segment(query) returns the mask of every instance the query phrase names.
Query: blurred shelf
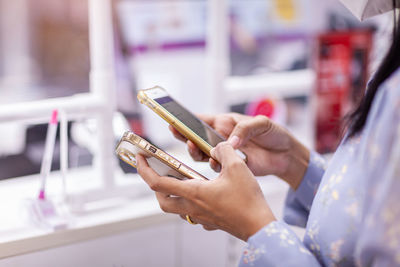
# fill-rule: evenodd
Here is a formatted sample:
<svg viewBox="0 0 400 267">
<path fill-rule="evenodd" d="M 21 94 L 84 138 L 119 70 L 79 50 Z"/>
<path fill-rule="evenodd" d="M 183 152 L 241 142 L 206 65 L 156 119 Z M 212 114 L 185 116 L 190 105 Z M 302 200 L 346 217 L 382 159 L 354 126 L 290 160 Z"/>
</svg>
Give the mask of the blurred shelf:
<svg viewBox="0 0 400 267">
<path fill-rule="evenodd" d="M 310 94 L 314 85 L 315 77 L 314 71 L 310 69 L 301 70 L 280 72 L 279 72 L 248 76 L 233 76 L 226 78 L 224 83 L 226 91 L 227 102 L 233 104 L 246 102 L 262 96 L 271 95 L 284 98 L 306 96 Z"/>
</svg>

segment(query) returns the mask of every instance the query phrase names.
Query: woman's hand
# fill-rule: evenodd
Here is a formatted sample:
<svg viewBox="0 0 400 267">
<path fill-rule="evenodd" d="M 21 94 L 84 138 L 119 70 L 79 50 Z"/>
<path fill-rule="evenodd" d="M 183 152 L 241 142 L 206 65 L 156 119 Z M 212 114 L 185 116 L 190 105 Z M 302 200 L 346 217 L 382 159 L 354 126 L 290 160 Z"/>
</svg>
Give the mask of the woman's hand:
<svg viewBox="0 0 400 267">
<path fill-rule="evenodd" d="M 293 189 L 297 189 L 307 168 L 309 159 L 309 150 L 306 148 L 284 129 L 264 116 L 252 117 L 233 113 L 213 116 L 207 116 L 203 115 L 199 117 L 230 141 L 235 149 L 239 149 L 247 155 L 247 162 L 248 166 L 255 176 L 260 176 L 272 174 L 277 176 L 288 182 Z M 170 128 L 176 138 L 187 142 L 189 152 L 193 158 L 198 161 L 202 161 L 209 160 L 212 168 L 216 171 L 220 171 L 220 166 L 217 161 L 210 159 L 198 148 L 190 141 L 188 141 L 172 127 Z"/>
<path fill-rule="evenodd" d="M 211 151 L 212 156 L 218 160 L 222 166 L 220 174 L 215 180 L 210 181 L 194 180 L 195 179 L 182 181 L 168 177 L 162 177 L 149 167 L 146 160 L 140 155 L 137 156 L 138 172 L 148 184 L 156 193 L 161 209 L 166 212 L 184 215 L 189 215 L 193 221 L 204 225 L 205 229 L 213 229 L 217 228 L 225 231 L 245 241 L 263 227 L 271 222 L 275 220 L 275 218 L 271 211 L 255 178 L 244 162 L 236 153 L 229 143 L 223 142 Z"/>
<path fill-rule="evenodd" d="M 232 131 L 238 122 L 242 120 L 246 120 L 252 117 L 236 113 L 226 113 L 228 114 L 212 115 L 197 115 L 201 120 L 205 122 L 209 125 L 225 138 L 228 139 Z M 169 128 L 172 133 L 177 139 L 187 143 L 189 153 L 194 160 L 199 161 L 208 161 L 209 157 L 204 153 L 192 142 L 182 135 L 170 124 Z"/>
</svg>

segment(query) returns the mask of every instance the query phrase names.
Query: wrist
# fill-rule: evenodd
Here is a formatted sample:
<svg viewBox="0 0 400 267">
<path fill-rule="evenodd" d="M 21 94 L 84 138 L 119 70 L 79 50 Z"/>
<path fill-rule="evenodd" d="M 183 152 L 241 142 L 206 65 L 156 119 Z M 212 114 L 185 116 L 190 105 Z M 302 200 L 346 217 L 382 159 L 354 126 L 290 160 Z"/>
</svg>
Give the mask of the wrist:
<svg viewBox="0 0 400 267">
<path fill-rule="evenodd" d="M 276 221 L 276 219 L 272 212 L 268 212 L 269 210 L 270 209 L 266 209 L 261 216 L 259 216 L 252 221 L 250 223 L 246 228 L 245 226 L 246 231 L 239 238 L 246 242 L 247 242 L 249 238 L 258 232 L 273 221 Z"/>
<path fill-rule="evenodd" d="M 301 183 L 306 172 L 308 167 L 310 156 L 310 151 L 302 144 L 293 137 L 291 148 L 286 155 L 286 159 L 288 163 L 287 167 L 281 175 L 277 175 L 288 183 L 293 190 L 297 189 Z"/>
</svg>

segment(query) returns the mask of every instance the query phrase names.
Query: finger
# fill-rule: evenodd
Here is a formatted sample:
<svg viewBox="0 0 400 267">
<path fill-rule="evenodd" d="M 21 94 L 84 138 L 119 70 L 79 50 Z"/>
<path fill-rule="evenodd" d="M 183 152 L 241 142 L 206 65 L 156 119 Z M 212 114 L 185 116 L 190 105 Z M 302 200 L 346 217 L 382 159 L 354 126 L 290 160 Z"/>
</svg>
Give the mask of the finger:
<svg viewBox="0 0 400 267">
<path fill-rule="evenodd" d="M 209 160 L 210 167 L 216 172 L 219 173 L 221 170 L 221 165 L 215 160 L 211 158 Z"/>
<path fill-rule="evenodd" d="M 184 136 L 177 130 L 171 125 L 169 125 L 169 129 L 175 138 L 181 141 L 186 142 L 187 138 Z"/>
<path fill-rule="evenodd" d="M 161 210 L 167 213 L 171 213 L 180 214 L 187 213 L 187 205 L 185 205 L 185 201 L 186 200 L 181 197 L 171 196 L 167 194 L 158 192 L 156 192 L 156 196 L 160 206 Z"/>
<path fill-rule="evenodd" d="M 148 164 L 148 163 L 142 155 L 138 154 L 136 155 L 137 165 L 137 169 L 139 174 L 143 179 L 150 187 L 154 191 L 161 192 L 170 195 L 181 196 L 190 199 L 193 191 L 197 191 L 196 187 L 200 181 L 189 180 L 181 181 L 174 178 L 161 176 L 152 169 Z"/>
<path fill-rule="evenodd" d="M 274 124 L 265 116 L 259 115 L 250 119 L 240 121 L 235 127 L 230 135 L 229 139 L 228 139 L 235 149 L 247 143 L 248 140 L 255 136 L 265 133 L 269 132 L 272 128 Z"/>
<path fill-rule="evenodd" d="M 219 162 L 221 163 L 222 167 L 222 169 L 226 167 L 233 167 L 233 165 L 239 164 L 243 164 L 245 165 L 244 161 L 241 159 L 235 151 L 233 147 L 228 143 L 230 142 L 221 142 L 216 147 L 211 150 L 211 156 Z"/>
<path fill-rule="evenodd" d="M 192 141 L 188 140 L 187 139 L 187 144 L 188 150 L 192 158 L 196 161 L 206 161 L 208 160 L 208 156 L 203 153 Z"/>
<path fill-rule="evenodd" d="M 186 216 L 187 215 L 181 215 L 183 214 L 179 215 L 184 221 L 188 222 Z M 191 221 L 195 224 L 198 224 L 198 222 L 194 221 L 192 217 L 190 217 Z"/>
</svg>

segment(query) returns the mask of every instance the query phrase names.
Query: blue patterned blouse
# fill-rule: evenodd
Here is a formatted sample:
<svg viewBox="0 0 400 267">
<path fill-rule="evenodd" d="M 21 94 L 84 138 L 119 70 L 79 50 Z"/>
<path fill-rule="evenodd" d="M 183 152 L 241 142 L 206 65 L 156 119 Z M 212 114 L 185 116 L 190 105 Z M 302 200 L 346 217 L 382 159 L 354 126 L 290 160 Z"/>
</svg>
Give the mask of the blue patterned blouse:
<svg viewBox="0 0 400 267">
<path fill-rule="evenodd" d="M 322 158 L 315 153 L 311 154 L 309 166 L 302 182 L 297 191 L 290 191 L 287 196 L 284 214 L 284 221 L 277 221 L 270 223 L 250 238 L 240 261 L 239 266 L 380 266 L 400 266 L 400 69 L 382 85 L 375 98 L 365 127 L 362 134 L 342 143 L 334 155 L 327 169 Z M 306 227 L 306 234 L 302 242 L 291 230 L 287 224 Z"/>
</svg>

